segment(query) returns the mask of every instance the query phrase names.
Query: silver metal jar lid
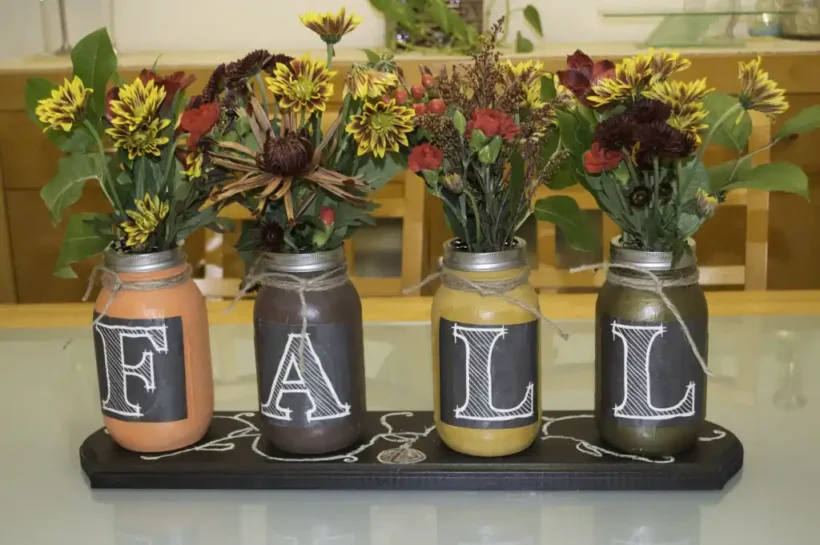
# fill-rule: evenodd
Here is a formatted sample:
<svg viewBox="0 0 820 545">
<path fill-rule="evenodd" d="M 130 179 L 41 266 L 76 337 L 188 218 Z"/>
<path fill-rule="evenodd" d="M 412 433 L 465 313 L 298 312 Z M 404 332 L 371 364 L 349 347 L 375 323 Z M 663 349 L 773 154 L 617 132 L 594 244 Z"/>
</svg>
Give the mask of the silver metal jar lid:
<svg viewBox="0 0 820 545">
<path fill-rule="evenodd" d="M 326 271 L 343 264 L 345 260 L 344 246 L 333 250 L 302 254 L 297 254 L 277 253 L 267 252 L 262 254 L 262 266 L 266 269 L 272 271 L 286 273 L 305 273 Z"/>
<path fill-rule="evenodd" d="M 689 240 L 691 251 L 683 254 L 678 262 L 673 266 L 673 253 L 660 251 L 647 251 L 623 247 L 620 241 L 620 235 L 612 239 L 610 243 L 610 260 L 614 264 L 630 265 L 648 271 L 665 271 L 678 270 L 696 265 L 696 257 L 695 253 L 696 247 L 694 240 Z"/>
<path fill-rule="evenodd" d="M 447 268 L 463 272 L 488 272 L 501 271 L 528 266 L 526 243 L 523 239 L 516 237 L 514 247 L 507 250 L 496 252 L 474 253 L 460 250 L 455 247 L 456 238 L 449 240 L 444 245 L 443 265 Z"/>
<path fill-rule="evenodd" d="M 168 250 L 159 252 L 140 254 L 133 254 L 125 253 L 109 250 L 104 253 L 104 265 L 118 273 L 146 273 L 164 270 L 170 268 L 184 264 L 186 261 L 186 255 L 180 247 Z"/>
</svg>

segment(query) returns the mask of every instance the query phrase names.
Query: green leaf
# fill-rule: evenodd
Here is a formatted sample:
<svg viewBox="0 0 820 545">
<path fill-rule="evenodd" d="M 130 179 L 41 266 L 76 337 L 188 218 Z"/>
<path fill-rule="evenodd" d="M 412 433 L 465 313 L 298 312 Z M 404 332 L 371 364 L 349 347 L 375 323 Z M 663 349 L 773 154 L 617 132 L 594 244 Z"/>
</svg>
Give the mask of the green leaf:
<svg viewBox="0 0 820 545">
<path fill-rule="evenodd" d="M 483 133 L 478 129 L 474 129 L 471 134 L 469 143 L 471 151 L 474 153 L 476 153 L 484 147 L 487 142 L 487 139 Z"/>
<path fill-rule="evenodd" d="M 574 186 L 577 182 L 573 170 L 571 162 L 569 160 L 564 162 L 559 170 L 551 180 L 547 181 L 547 187 L 553 190 L 559 190 Z"/>
<path fill-rule="evenodd" d="M 67 153 L 85 153 L 89 151 L 96 142 L 86 127 L 81 126 L 66 135 L 56 133 L 52 133 L 63 138 L 51 138 L 57 146 L 63 151 Z"/>
<path fill-rule="evenodd" d="M 368 61 L 370 64 L 374 64 L 378 63 L 381 59 L 381 56 L 377 53 L 369 49 L 363 49 L 362 51 L 364 52 L 367 57 Z"/>
<path fill-rule="evenodd" d="M 760 165 L 752 169 L 742 177 L 736 176 L 736 180 L 724 186 L 724 190 L 744 188 L 768 191 L 779 191 L 798 194 L 808 199 L 808 178 L 805 172 L 795 164 L 783 162 L 777 162 Z"/>
<path fill-rule="evenodd" d="M 67 222 L 66 229 L 61 248 L 55 267 L 54 275 L 63 278 L 77 278 L 70 265 L 77 262 L 81 261 L 105 251 L 114 238 L 113 232 L 102 229 L 101 225 L 111 224 L 110 216 L 106 214 L 84 213 L 71 216 Z"/>
<path fill-rule="evenodd" d="M 555 112 L 559 128 L 561 141 L 562 145 L 575 157 L 582 157 L 586 150 L 582 148 L 575 136 L 578 126 L 578 121 L 576 117 L 570 113 L 562 110 L 557 110 Z"/>
<path fill-rule="evenodd" d="M 516 37 L 516 44 L 515 49 L 516 53 L 529 53 L 533 51 L 534 47 L 531 41 L 524 37 L 520 31 L 518 31 Z"/>
<path fill-rule="evenodd" d="M 786 121 L 775 137 L 777 139 L 783 138 L 812 131 L 820 128 L 820 105 L 814 105 L 803 109 Z"/>
<path fill-rule="evenodd" d="M 745 149 L 752 130 L 751 119 L 747 111 L 742 110 L 737 118 L 733 117 L 724 121 L 716 130 L 711 142 L 736 151 L 741 151 Z M 738 99 L 725 93 L 713 92 L 705 97 L 704 106 L 708 113 L 704 121 L 710 129 L 716 125 L 720 117 L 724 115 L 728 110 L 738 105 Z"/>
<path fill-rule="evenodd" d="M 716 166 L 708 168 L 709 186 L 712 193 L 717 193 L 730 183 L 730 177 L 734 170 L 734 178 L 742 177 L 748 174 L 752 168 L 752 162 L 751 157 L 746 156 L 738 162 L 733 160 L 728 161 Z"/>
<path fill-rule="evenodd" d="M 680 238 L 687 239 L 696 233 L 705 220 L 696 214 L 685 212 L 681 212 L 678 218 L 677 230 Z"/>
<path fill-rule="evenodd" d="M 85 183 L 90 179 L 100 179 L 102 168 L 99 156 L 95 154 L 76 154 L 59 158 L 57 174 L 41 189 L 40 195 L 50 212 L 53 224 L 61 222 L 64 211 L 80 199 Z"/>
<path fill-rule="evenodd" d="M 28 79 L 25 87 L 24 94 L 25 107 L 30 119 L 41 127 L 45 126 L 39 120 L 35 112 L 39 101 L 46 98 L 50 97 L 52 91 L 57 89 L 58 85 L 46 79 L 38 77 L 33 77 Z"/>
<path fill-rule="evenodd" d="M 105 27 L 91 33 L 78 42 L 72 50 L 71 55 L 75 75 L 79 77 L 87 88 L 91 88 L 93 92 L 89 99 L 89 108 L 99 119 L 105 114 L 105 99 L 107 84 L 117 70 L 117 57 L 110 40 L 108 33 Z"/>
<path fill-rule="evenodd" d="M 439 184 L 440 178 L 438 171 L 424 170 L 421 173 L 422 177 L 425 181 L 429 189 L 433 189 Z"/>
<path fill-rule="evenodd" d="M 552 223 L 561 229 L 568 242 L 573 248 L 583 251 L 591 251 L 598 247 L 598 240 L 589 225 L 583 212 L 573 198 L 565 195 L 557 195 L 540 199 L 535 203 L 534 212 L 536 219 Z"/>
<path fill-rule="evenodd" d="M 496 136 L 491 139 L 489 144 L 485 147 L 489 149 L 490 156 L 489 163 L 492 163 L 496 161 L 499 155 L 501 148 L 502 144 L 502 140 L 500 136 Z"/>
<path fill-rule="evenodd" d="M 452 33 L 452 27 L 451 20 L 449 16 L 452 12 L 443 0 L 428 0 L 426 12 L 432 21 L 446 33 L 448 34 Z"/>
<path fill-rule="evenodd" d="M 492 150 L 489 144 L 481 149 L 478 153 L 478 158 L 480 163 L 487 165 L 494 161 L 492 157 Z"/>
<path fill-rule="evenodd" d="M 460 135 L 465 133 L 467 122 L 465 117 L 460 110 L 455 110 L 452 120 L 454 126 Z"/>
<path fill-rule="evenodd" d="M 542 27 L 541 20 L 538 10 L 534 6 L 530 4 L 525 7 L 523 13 L 524 18 L 538 37 L 543 37 L 543 31 Z"/>
<path fill-rule="evenodd" d="M 384 158 L 377 158 L 371 155 L 362 163 L 357 172 L 352 174 L 360 176 L 374 191 L 381 188 L 397 175 L 407 169 L 407 161 L 405 156 L 399 153 L 391 152 L 386 154 Z"/>
<path fill-rule="evenodd" d="M 557 92 L 554 79 L 550 76 L 542 76 L 541 78 L 540 97 L 541 101 L 546 102 L 553 100 L 557 97 Z"/>
</svg>

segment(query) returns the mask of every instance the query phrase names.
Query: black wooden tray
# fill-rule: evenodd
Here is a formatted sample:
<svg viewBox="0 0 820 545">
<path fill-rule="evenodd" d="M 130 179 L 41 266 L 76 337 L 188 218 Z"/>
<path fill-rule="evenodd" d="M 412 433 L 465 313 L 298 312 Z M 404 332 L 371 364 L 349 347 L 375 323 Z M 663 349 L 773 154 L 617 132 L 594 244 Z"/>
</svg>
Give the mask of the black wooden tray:
<svg viewBox="0 0 820 545">
<path fill-rule="evenodd" d="M 510 457 L 480 458 L 458 454 L 442 444 L 433 426 L 432 412 L 369 412 L 364 442 L 339 453 L 316 457 L 295 457 L 272 449 L 259 434 L 257 413 L 217 412 L 205 439 L 188 449 L 155 455 L 141 455 L 118 447 L 102 429 L 89 436 L 80 448 L 80 461 L 92 488 L 171 489 L 346 489 L 487 490 L 720 490 L 742 468 L 743 448 L 739 440 L 726 429 L 708 422 L 696 448 L 679 456 L 654 459 L 620 453 L 601 444 L 590 412 L 545 411 L 540 435 L 531 448 Z"/>
</svg>

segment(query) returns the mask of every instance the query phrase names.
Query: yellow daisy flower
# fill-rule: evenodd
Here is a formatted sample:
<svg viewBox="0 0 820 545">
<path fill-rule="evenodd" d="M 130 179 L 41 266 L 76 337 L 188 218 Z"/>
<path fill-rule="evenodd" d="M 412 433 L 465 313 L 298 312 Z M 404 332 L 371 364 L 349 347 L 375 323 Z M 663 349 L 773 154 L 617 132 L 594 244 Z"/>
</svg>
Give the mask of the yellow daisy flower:
<svg viewBox="0 0 820 545">
<path fill-rule="evenodd" d="M 715 90 L 707 87 L 706 78 L 701 79 L 688 82 L 674 81 L 660 81 L 647 90 L 643 92 L 643 96 L 666 103 L 674 107 L 703 102 L 707 94 Z"/>
<path fill-rule="evenodd" d="M 739 75 L 741 82 L 741 91 L 739 97 L 740 104 L 747 110 L 756 110 L 772 118 L 776 115 L 784 113 L 788 109 L 789 105 L 785 98 L 785 90 L 778 88 L 777 83 L 769 78 L 769 74 L 761 68 L 761 57 L 746 63 L 739 63 Z"/>
<path fill-rule="evenodd" d="M 203 155 L 199 151 L 187 154 L 183 166 L 182 173 L 190 179 L 200 178 L 202 176 L 203 162 Z"/>
<path fill-rule="evenodd" d="M 532 109 L 540 108 L 543 104 L 540 97 L 541 91 L 541 76 L 545 75 L 543 64 L 536 61 L 526 61 L 515 64 L 510 61 L 506 61 L 502 66 L 507 82 L 519 81 L 523 85 L 526 95 L 522 106 Z"/>
<path fill-rule="evenodd" d="M 601 80 L 592 87 L 592 94 L 587 98 L 595 107 L 614 104 L 636 98 L 650 77 L 649 65 L 651 60 L 644 55 L 624 59 L 616 65 L 615 77 Z"/>
<path fill-rule="evenodd" d="M 160 134 L 171 122 L 170 120 L 156 118 L 149 123 L 139 126 L 134 131 L 130 131 L 123 125 L 111 127 L 105 131 L 112 139 L 115 148 L 124 150 L 128 154 L 128 158 L 132 160 L 145 155 L 153 155 L 159 157 L 161 153 L 161 147 L 170 141 L 169 136 L 160 136 Z"/>
<path fill-rule="evenodd" d="M 378 98 L 385 95 L 392 88 L 398 86 L 398 77 L 393 72 L 385 72 L 373 69 L 359 64 L 354 66 L 348 75 L 345 82 L 345 92 L 353 95 L 353 97 L 359 100 L 365 100 L 368 98 Z"/>
<path fill-rule="evenodd" d="M 655 52 L 652 48 L 648 55 L 649 59 L 649 71 L 651 74 L 651 84 L 665 80 L 672 75 L 685 70 L 691 67 L 691 62 L 687 59 L 681 58 L 679 53 L 676 52 L 672 53 L 664 51 Z"/>
<path fill-rule="evenodd" d="M 83 82 L 75 75 L 72 81 L 65 79 L 63 85 L 52 91 L 51 97 L 39 101 L 34 113 L 45 126 L 44 132 L 49 129 L 55 130 L 70 131 L 77 121 L 81 119 L 88 97 L 93 93 L 92 89 L 85 88 Z"/>
<path fill-rule="evenodd" d="M 308 28 L 320 36 L 322 40 L 329 44 L 334 44 L 340 41 L 341 37 L 352 31 L 362 22 L 362 18 L 352 14 L 348 15 L 343 6 L 337 13 L 330 12 L 322 13 L 308 12 L 299 16 L 300 21 Z"/>
<path fill-rule="evenodd" d="M 414 125 L 413 120 L 415 113 L 413 109 L 397 104 L 392 98 L 388 103 L 380 101 L 365 103 L 361 115 L 352 115 L 346 127 L 346 132 L 352 134 L 355 141 L 358 145 L 357 156 L 372 153 L 377 157 L 383 157 L 387 151 L 398 152 L 401 146 L 409 146 L 407 134 L 413 131 Z"/>
<path fill-rule="evenodd" d="M 116 90 L 115 96 L 109 103 L 111 122 L 114 126 L 124 127 L 129 131 L 135 131 L 141 126 L 149 124 L 159 116 L 160 108 L 167 95 L 164 86 L 157 85 L 154 80 L 150 80 L 146 83 L 138 77 L 133 84 L 123 85 Z"/>
<path fill-rule="evenodd" d="M 135 201 L 136 210 L 129 210 L 125 212 L 132 219 L 122 223 L 121 222 L 120 226 L 126 234 L 126 247 L 133 247 L 146 243 L 149 237 L 155 232 L 161 221 L 165 219 L 169 212 L 169 204 L 166 202 L 160 202 L 159 197 L 155 195 L 152 198 L 147 192 L 143 199 Z"/>
<path fill-rule="evenodd" d="M 275 67 L 273 76 L 265 78 L 269 88 L 279 101 L 279 105 L 284 111 L 303 112 L 309 115 L 316 111 L 324 112 L 328 101 L 332 98 L 334 89 L 331 79 L 336 75 L 336 71 L 329 71 L 325 62 L 311 60 L 307 55 L 301 58 L 292 60 L 289 64 L 279 63 Z"/>
<path fill-rule="evenodd" d="M 703 103 L 693 103 L 680 108 L 673 108 L 673 112 L 667 122 L 671 126 L 681 131 L 692 134 L 695 138 L 696 142 L 701 143 L 700 133 L 709 127 L 703 122 L 709 114 L 703 107 Z"/>
<path fill-rule="evenodd" d="M 708 219 L 714 216 L 718 209 L 719 205 L 719 201 L 716 196 L 698 187 L 696 194 L 696 206 L 698 215 L 702 218 Z"/>
</svg>

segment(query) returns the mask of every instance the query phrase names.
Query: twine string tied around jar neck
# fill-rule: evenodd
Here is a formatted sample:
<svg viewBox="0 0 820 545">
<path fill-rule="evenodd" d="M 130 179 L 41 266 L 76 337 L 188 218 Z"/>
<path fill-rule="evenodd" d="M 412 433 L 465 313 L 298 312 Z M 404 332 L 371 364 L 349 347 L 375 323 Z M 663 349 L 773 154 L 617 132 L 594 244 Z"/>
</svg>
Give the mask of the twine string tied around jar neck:
<svg viewBox="0 0 820 545">
<path fill-rule="evenodd" d="M 311 277 L 301 277 L 293 274 L 269 271 L 259 272 L 261 263 L 259 259 L 251 268 L 249 273 L 244 280 L 244 284 L 228 308 L 222 312 L 229 313 L 242 298 L 259 286 L 267 286 L 298 294 L 300 302 L 301 329 L 299 347 L 299 362 L 300 370 L 304 370 L 305 354 L 305 343 L 308 323 L 306 293 L 327 291 L 345 285 L 349 280 L 346 262 L 341 264 L 319 275 Z"/>
<path fill-rule="evenodd" d="M 183 284 L 191 278 L 192 272 L 191 267 L 188 263 L 183 271 L 174 275 L 164 278 L 148 280 L 123 280 L 119 273 L 103 265 L 98 265 L 93 268 L 90 274 L 87 288 L 82 300 L 87 301 L 90 296 L 99 273 L 102 285 L 111 291 L 102 310 L 92 323 L 92 326 L 96 326 L 108 312 L 115 298 L 120 291 L 149 291 L 173 287 Z"/>
<path fill-rule="evenodd" d="M 615 285 L 643 291 L 648 291 L 657 295 L 673 315 L 680 326 L 689 345 L 704 373 L 708 376 L 713 376 L 692 336 L 690 331 L 678 309 L 665 293 L 665 288 L 684 287 L 698 284 L 699 276 L 697 271 L 683 277 L 674 279 L 663 279 L 651 272 L 636 266 L 623 264 L 603 263 L 594 264 L 581 266 L 570 269 L 571 274 L 589 271 L 605 270 L 607 274 L 607 281 Z M 618 270 L 633 272 L 641 276 L 637 277 L 618 274 Z"/>
<path fill-rule="evenodd" d="M 474 281 L 458 275 L 453 274 L 444 270 L 441 270 L 430 275 L 418 284 L 402 290 L 404 295 L 417 291 L 436 279 L 440 279 L 445 286 L 454 290 L 477 293 L 484 297 L 495 297 L 529 312 L 555 329 L 563 340 L 567 340 L 570 336 L 565 332 L 554 322 L 548 318 L 536 307 L 508 295 L 506 293 L 529 282 L 529 269 L 517 277 L 510 279 L 483 281 Z"/>
</svg>

